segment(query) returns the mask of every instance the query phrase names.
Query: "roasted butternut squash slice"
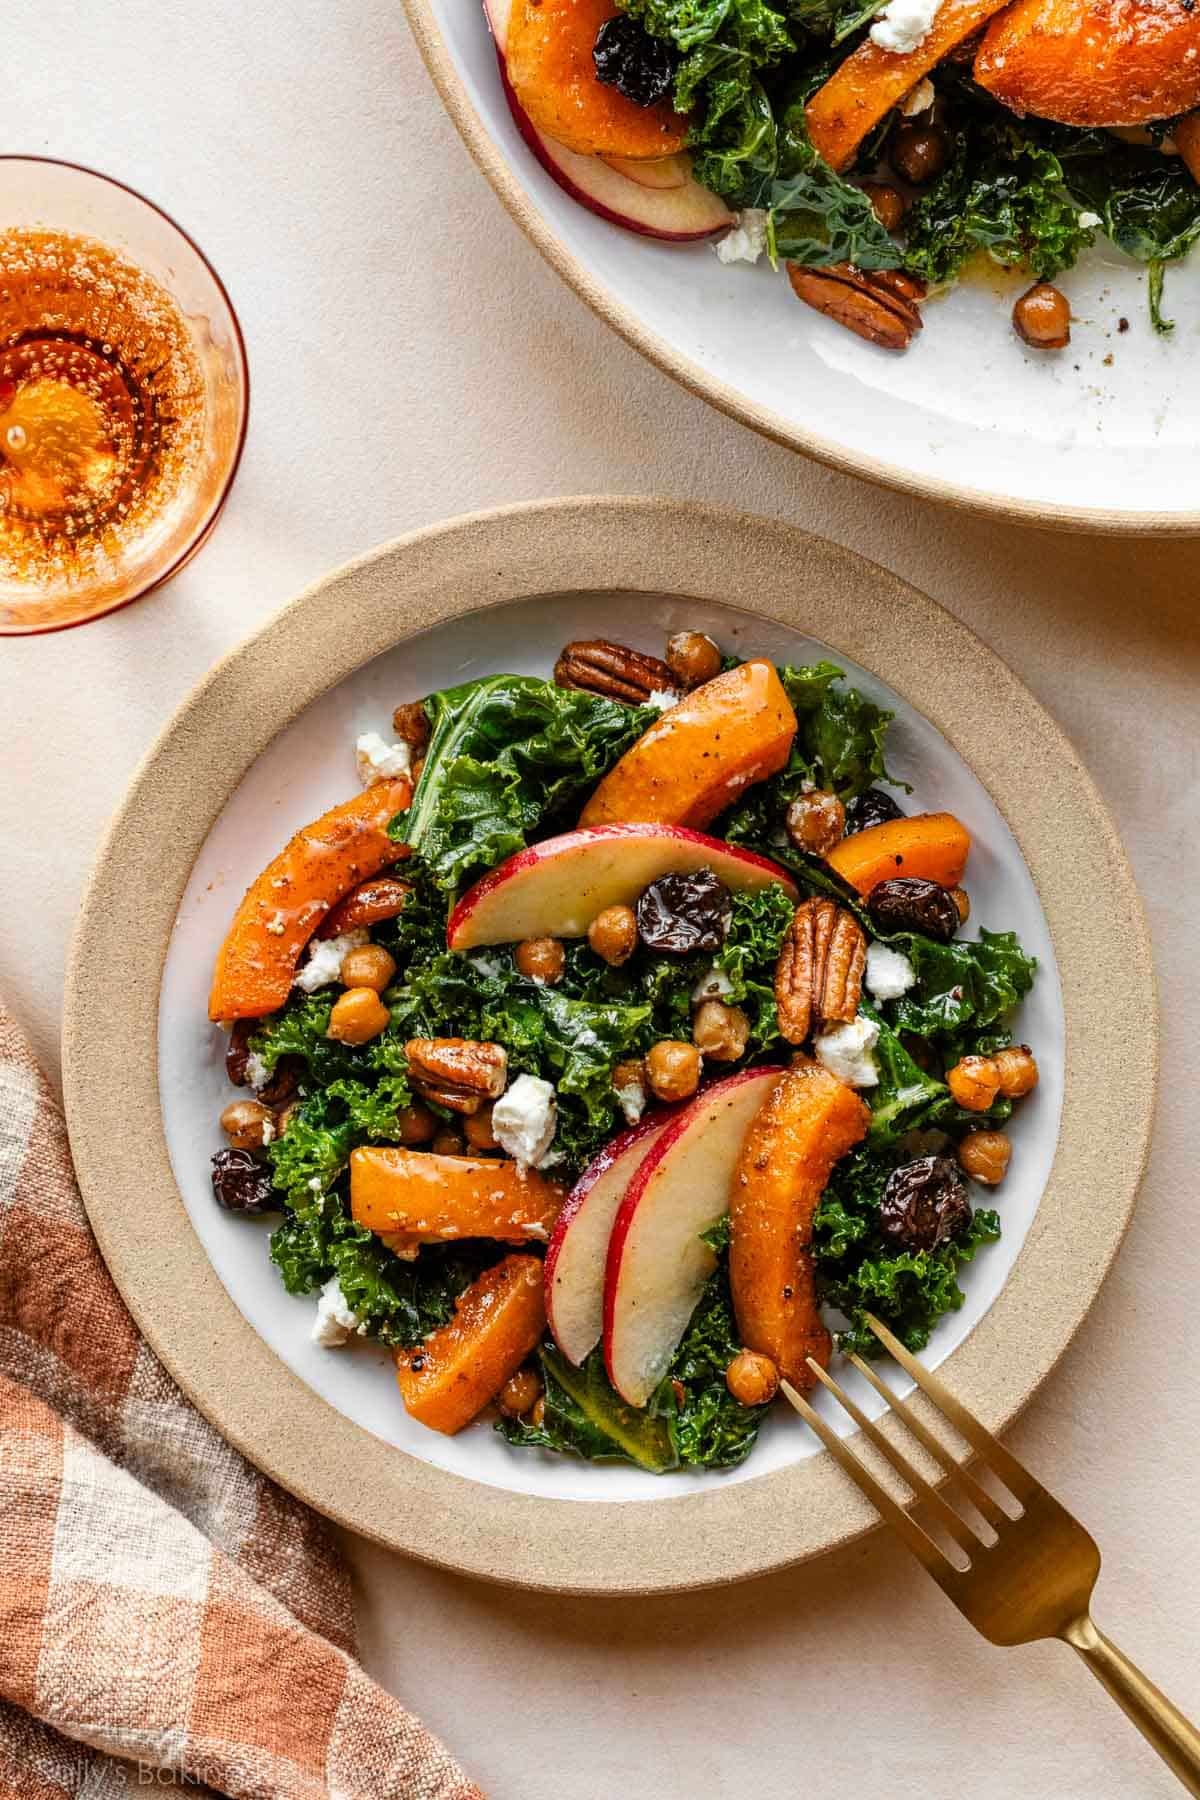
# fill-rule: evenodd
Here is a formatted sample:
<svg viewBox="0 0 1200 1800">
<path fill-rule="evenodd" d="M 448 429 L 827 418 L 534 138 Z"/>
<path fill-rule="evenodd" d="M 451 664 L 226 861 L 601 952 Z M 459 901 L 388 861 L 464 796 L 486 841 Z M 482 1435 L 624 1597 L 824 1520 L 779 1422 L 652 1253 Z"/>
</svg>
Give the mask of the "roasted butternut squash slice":
<svg viewBox="0 0 1200 1800">
<path fill-rule="evenodd" d="M 598 30 L 617 11 L 615 0 L 514 0 L 507 30 L 505 65 L 507 77 L 525 114 L 539 131 L 579 154 L 635 160 L 658 159 L 675 155 L 684 147 L 688 122 L 665 101 L 643 108 L 597 77 L 592 53 Z"/>
<path fill-rule="evenodd" d="M 482 1275 L 458 1299 L 454 1317 L 414 1348 L 396 1352 L 397 1381 L 407 1411 L 426 1427 L 452 1435 L 467 1425 L 494 1396 L 536 1346 L 545 1328 L 542 1262 L 535 1256 L 513 1254 Z"/>
<path fill-rule="evenodd" d="M 850 164 L 863 140 L 889 112 L 940 60 L 1006 4 L 1006 0 L 944 0 L 924 41 L 912 51 L 902 54 L 878 47 L 868 36 L 817 91 L 805 110 L 812 144 L 832 167 L 841 171 Z"/>
<path fill-rule="evenodd" d="M 750 784 L 766 778 L 785 766 L 796 729 L 796 717 L 772 663 L 753 660 L 714 678 L 669 709 L 631 747 L 597 787 L 583 811 L 579 823 L 586 826 L 612 822 L 649 822 L 703 828 Z"/>
<path fill-rule="evenodd" d="M 1017 0 L 989 25 L 974 62 L 974 79 L 1010 109 L 1081 127 L 1131 126 L 1171 117 L 1200 106 L 1200 13 L 1184 0 Z"/>
<path fill-rule="evenodd" d="M 770 1356 L 785 1378 L 802 1390 L 816 1381 L 805 1360 L 811 1356 L 824 1367 L 832 1344 L 818 1311 L 810 1246 L 813 1218 L 835 1162 L 864 1137 L 871 1117 L 867 1106 L 855 1093 L 820 1064 L 804 1058 L 783 1074 L 749 1128 L 735 1174 L 731 1199 L 730 1278 L 738 1329 L 746 1348 Z"/>
<path fill-rule="evenodd" d="M 959 820 L 949 813 L 929 813 L 893 820 L 848 836 L 838 843 L 826 858 L 830 865 L 863 896 L 881 881 L 908 876 L 925 878 L 949 888 L 957 886 L 962 878 L 970 848 L 971 837 Z"/>
<path fill-rule="evenodd" d="M 259 1016 L 277 1010 L 287 998 L 302 951 L 321 921 L 347 893 L 385 867 L 408 855 L 408 848 L 387 837 L 387 826 L 394 814 L 406 810 L 411 800 L 411 783 L 405 778 L 383 780 L 335 807 L 297 833 L 250 886 L 240 904 L 217 957 L 209 1004 L 209 1017 L 220 1021 Z"/>
<path fill-rule="evenodd" d="M 513 1161 L 441 1155 L 397 1146 L 368 1146 L 350 1153 L 351 1211 L 355 1221 L 378 1233 L 418 1243 L 477 1237 L 516 1243 L 546 1241 L 563 1203 L 565 1190 L 536 1171 Z"/>
</svg>

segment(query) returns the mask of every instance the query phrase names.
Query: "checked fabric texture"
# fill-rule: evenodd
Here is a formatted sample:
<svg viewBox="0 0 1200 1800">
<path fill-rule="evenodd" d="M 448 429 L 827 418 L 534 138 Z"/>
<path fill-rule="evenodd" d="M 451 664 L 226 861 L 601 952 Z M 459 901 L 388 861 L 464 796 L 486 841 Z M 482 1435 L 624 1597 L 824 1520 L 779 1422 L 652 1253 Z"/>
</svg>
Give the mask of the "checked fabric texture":
<svg viewBox="0 0 1200 1800">
<path fill-rule="evenodd" d="M 247 1464 L 192 1407 L 141 1339 L 100 1258 L 75 1185 L 62 1118 L 22 1036 L 0 1006 L 0 1800 L 94 1800 L 166 1787 L 266 1800 L 483 1800 L 482 1794 L 420 1722 L 368 1678 L 354 1659 L 354 1627 L 348 1578 L 324 1524 Z"/>
</svg>

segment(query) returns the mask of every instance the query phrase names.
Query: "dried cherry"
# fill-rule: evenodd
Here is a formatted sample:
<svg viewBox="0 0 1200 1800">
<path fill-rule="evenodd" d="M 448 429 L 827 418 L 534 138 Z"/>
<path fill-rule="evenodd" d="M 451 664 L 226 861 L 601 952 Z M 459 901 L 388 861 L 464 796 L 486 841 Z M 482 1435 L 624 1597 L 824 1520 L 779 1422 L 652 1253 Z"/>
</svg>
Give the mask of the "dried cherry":
<svg viewBox="0 0 1200 1800">
<path fill-rule="evenodd" d="M 218 1203 L 227 1210 L 250 1214 L 257 1214 L 280 1210 L 282 1202 L 273 1188 L 269 1168 L 245 1150 L 225 1149 L 213 1154 L 211 1178 L 214 1194 Z"/>
<path fill-rule="evenodd" d="M 872 786 L 846 804 L 845 833 L 849 835 L 903 817 L 903 811 L 891 795 L 880 789 Z"/>
<path fill-rule="evenodd" d="M 249 1086 L 249 1038 L 260 1021 L 253 1019 L 239 1019 L 233 1024 L 225 1055 L 226 1078 L 235 1086 Z"/>
<path fill-rule="evenodd" d="M 896 877 L 879 883 L 871 889 L 866 902 L 871 919 L 881 931 L 889 933 L 908 931 L 920 933 L 942 943 L 949 943 L 957 933 L 960 922 L 958 909 L 950 891 L 934 881 L 919 877 Z"/>
<path fill-rule="evenodd" d="M 639 937 L 646 946 L 654 951 L 685 955 L 701 951 L 715 952 L 724 945 L 731 909 L 731 893 L 710 869 L 701 869 L 691 874 L 669 873 L 651 884 L 640 897 L 636 910 Z"/>
<path fill-rule="evenodd" d="M 880 1231 L 886 1240 L 911 1251 L 933 1250 L 959 1236 L 969 1223 L 972 1215 L 966 1188 L 956 1163 L 948 1157 L 931 1155 L 916 1159 L 893 1170 L 885 1186 L 880 1207 Z"/>
<path fill-rule="evenodd" d="M 668 93 L 674 80 L 677 59 L 672 46 L 663 40 L 652 36 L 635 20 L 627 15 L 619 14 L 601 24 L 594 43 L 593 58 L 597 79 L 614 87 L 634 104 L 643 107 L 654 105 Z"/>
</svg>

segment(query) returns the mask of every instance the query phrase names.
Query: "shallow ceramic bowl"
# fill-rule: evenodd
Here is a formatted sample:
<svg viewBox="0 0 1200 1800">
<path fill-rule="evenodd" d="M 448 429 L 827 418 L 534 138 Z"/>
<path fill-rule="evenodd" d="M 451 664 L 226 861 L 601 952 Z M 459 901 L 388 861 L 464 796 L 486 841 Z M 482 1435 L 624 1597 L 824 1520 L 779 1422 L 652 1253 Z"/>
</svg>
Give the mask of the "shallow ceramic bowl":
<svg viewBox="0 0 1200 1800">
<path fill-rule="evenodd" d="M 404 0 L 411 26 L 442 99 L 478 163 L 513 216 L 555 268 L 604 319 L 682 385 L 763 434 L 840 469 L 929 498 L 1061 528 L 1159 534 L 1200 532 L 1200 357 L 1200 257 L 1167 270 L 1167 312 L 1178 321 L 1172 337 L 1156 337 L 1148 319 L 1145 270 L 1102 241 L 1064 282 L 1075 319 L 1071 348 L 1059 356 L 1029 351 L 1008 324 L 1011 305 L 1028 281 L 999 272 L 925 305 L 926 328 L 902 357 L 874 348 L 796 301 L 786 280 L 765 266 L 720 265 L 710 244 L 672 245 L 631 234 L 585 210 L 556 185 L 522 141 L 510 117 L 481 0 Z"/>
<path fill-rule="evenodd" d="M 212 959 L 242 889 L 293 830 L 356 788 L 352 743 L 363 729 L 386 729 L 395 703 L 497 669 L 547 674 L 563 640 L 601 632 L 657 651 L 669 629 L 708 629 L 728 649 L 795 662 L 827 654 L 897 714 L 888 758 L 922 805 L 954 810 L 971 828 L 973 923 L 1016 929 L 1043 966 L 1018 1028 L 1036 1046 L 1044 1079 L 1018 1116 L 1014 1165 L 1000 1197 L 1005 1235 L 965 1272 L 966 1305 L 940 1325 L 927 1354 L 992 1428 L 1002 1430 L 1058 1358 L 1094 1296 L 1129 1216 L 1146 1144 L 1155 1066 L 1152 980 L 1138 897 L 1108 818 L 1065 740 L 1016 679 L 961 624 L 898 580 L 839 547 L 763 520 L 666 502 L 583 499 L 455 520 L 384 548 L 317 585 L 218 666 L 184 705 L 149 756 L 111 830 L 85 899 L 69 979 L 65 1066 L 72 1144 L 88 1210 L 115 1277 L 144 1331 L 179 1382 L 232 1441 L 285 1485 L 335 1518 L 404 1551 L 492 1578 L 576 1591 L 673 1589 L 727 1580 L 813 1555 L 868 1528 L 873 1516 L 809 1434 L 781 1411 L 740 1470 L 668 1477 L 510 1449 L 483 1423 L 450 1440 L 420 1428 L 403 1413 L 387 1355 L 366 1345 L 332 1353 L 310 1342 L 313 1300 L 288 1297 L 266 1255 L 268 1226 L 215 1208 L 207 1175 L 226 1087 L 223 1037 L 205 1017 Z"/>
</svg>

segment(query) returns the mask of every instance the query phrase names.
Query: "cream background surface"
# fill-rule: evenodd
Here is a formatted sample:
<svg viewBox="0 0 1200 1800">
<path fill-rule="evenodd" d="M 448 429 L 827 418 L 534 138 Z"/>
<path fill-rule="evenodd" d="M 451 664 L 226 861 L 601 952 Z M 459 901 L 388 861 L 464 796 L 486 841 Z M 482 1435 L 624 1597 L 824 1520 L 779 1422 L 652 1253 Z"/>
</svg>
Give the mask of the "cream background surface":
<svg viewBox="0 0 1200 1800">
<path fill-rule="evenodd" d="M 156 198 L 198 238 L 228 283 L 247 334 L 253 385 L 250 443 L 228 514 L 205 552 L 167 591 L 77 632 L 0 643 L 0 983 L 54 1070 L 65 953 L 80 889 L 107 817 L 161 724 L 209 664 L 313 577 L 375 542 L 457 511 L 555 493 L 670 492 L 766 512 L 823 532 L 892 567 L 963 617 L 1016 669 L 1077 744 L 1119 821 L 1147 902 L 1161 985 L 1164 1075 L 1152 1165 L 1126 1247 L 1080 1338 L 1013 1433 L 1014 1447 L 1091 1526 L 1106 1554 L 1098 1618 L 1187 1711 L 1200 1718 L 1196 1345 L 1200 1342 L 1200 1187 L 1196 1172 L 1200 698 L 1199 546 L 1054 537 L 920 505 L 828 473 L 758 439 L 676 388 L 589 315 L 511 225 L 443 115 L 396 8 L 376 0 L 185 4 L 46 0 L 9 18 L 4 148 L 99 165 Z M 368 1666 L 440 1731 L 495 1800 L 785 1800 L 867 1793 L 891 1800 L 1135 1800 L 1179 1791 L 1064 1647 L 995 1651 L 977 1640 L 900 1549 L 881 1537 L 785 1578 L 670 1601 L 557 1601 L 481 1586 L 351 1543 Z"/>
</svg>

